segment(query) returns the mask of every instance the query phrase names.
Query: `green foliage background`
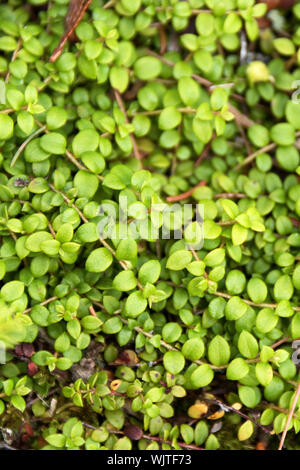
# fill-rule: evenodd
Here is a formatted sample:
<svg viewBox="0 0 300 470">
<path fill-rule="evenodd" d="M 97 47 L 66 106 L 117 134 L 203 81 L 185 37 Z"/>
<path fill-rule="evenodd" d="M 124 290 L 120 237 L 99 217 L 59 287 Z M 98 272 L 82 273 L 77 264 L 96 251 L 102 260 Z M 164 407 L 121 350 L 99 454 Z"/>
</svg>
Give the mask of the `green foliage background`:
<svg viewBox="0 0 300 470">
<path fill-rule="evenodd" d="M 48 61 L 64 32 L 64 20 L 68 12 L 68 0 L 8 0 L 0 4 L 0 340 L 6 344 L 6 362 L 0 366 L 0 427 L 5 445 L 21 448 L 111 450 L 230 449 L 276 448 L 293 406 L 286 447 L 296 449 L 300 424 L 300 407 L 294 400 L 300 377 L 293 356 L 293 341 L 300 338 L 300 213 L 299 152 L 300 118 L 296 87 L 300 77 L 299 2 L 286 11 L 274 10 L 267 15 L 265 4 L 247 0 L 130 0 L 92 1 L 75 34 L 55 61 Z M 117 228 L 127 233 L 123 240 L 118 231 L 112 239 L 97 231 L 100 223 L 110 232 L 108 207 L 117 209 L 127 210 L 128 224 L 118 220 Z M 203 236 L 195 220 L 198 202 L 204 210 L 204 239 L 201 247 L 196 243 Z M 169 221 L 162 211 L 176 201 L 177 205 Z M 183 203 L 194 203 L 183 221 Z M 162 238 L 162 225 L 172 232 L 169 240 Z M 107 205 L 100 214 L 99 205 Z"/>
</svg>

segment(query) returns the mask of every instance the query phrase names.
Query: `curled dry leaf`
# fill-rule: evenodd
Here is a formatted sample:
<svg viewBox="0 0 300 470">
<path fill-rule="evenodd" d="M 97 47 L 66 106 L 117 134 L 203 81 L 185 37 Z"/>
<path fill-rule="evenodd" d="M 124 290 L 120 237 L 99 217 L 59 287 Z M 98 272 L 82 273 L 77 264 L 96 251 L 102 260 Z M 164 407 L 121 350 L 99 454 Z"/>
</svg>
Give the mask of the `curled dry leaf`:
<svg viewBox="0 0 300 470">
<path fill-rule="evenodd" d="M 112 391 L 116 391 L 120 386 L 122 384 L 122 380 L 116 379 L 117 380 L 113 380 L 110 385 L 110 387 Z"/>
<path fill-rule="evenodd" d="M 195 419 L 199 419 L 200 418 L 207 413 L 208 409 L 208 407 L 206 403 L 204 402 L 196 402 L 194 405 L 190 406 L 188 410 L 188 414 L 191 418 Z"/>
<path fill-rule="evenodd" d="M 139 440 L 142 438 L 143 434 L 143 433 L 142 429 L 135 425 L 129 425 L 125 427 L 124 434 L 128 437 L 133 440 Z"/>
</svg>

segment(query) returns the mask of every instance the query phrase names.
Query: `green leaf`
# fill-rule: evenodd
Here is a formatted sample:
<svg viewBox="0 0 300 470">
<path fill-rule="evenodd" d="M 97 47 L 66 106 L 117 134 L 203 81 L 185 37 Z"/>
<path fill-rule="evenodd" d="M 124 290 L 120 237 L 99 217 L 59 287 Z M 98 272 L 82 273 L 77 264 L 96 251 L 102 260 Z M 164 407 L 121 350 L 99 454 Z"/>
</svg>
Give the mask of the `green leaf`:
<svg viewBox="0 0 300 470">
<path fill-rule="evenodd" d="M 199 35 L 209 36 L 213 33 L 215 26 L 215 19 L 213 15 L 209 13 L 199 13 L 196 18 L 196 29 Z"/>
<path fill-rule="evenodd" d="M 146 308 L 147 306 L 147 301 L 143 296 L 141 292 L 136 291 L 130 294 L 127 299 L 125 305 L 126 312 L 128 316 L 134 318 L 141 314 Z"/>
<path fill-rule="evenodd" d="M 234 12 L 233 12 L 226 16 L 226 18 L 223 27 L 224 32 L 227 33 L 236 33 L 240 30 L 242 26 L 242 22 L 239 16 Z"/>
<path fill-rule="evenodd" d="M 243 316 L 246 312 L 248 308 L 246 303 L 239 297 L 235 296 L 232 296 L 228 301 L 225 308 L 225 314 L 227 319 L 231 321 L 236 320 L 237 320 Z"/>
<path fill-rule="evenodd" d="M 128 270 L 126 271 L 121 272 L 114 278 L 113 283 L 113 287 L 118 290 L 121 291 L 127 291 L 131 290 L 135 288 L 137 284 L 137 281 L 134 275 L 133 271 Z"/>
<path fill-rule="evenodd" d="M 18 395 L 13 395 L 10 400 L 12 405 L 17 409 L 23 413 L 25 411 L 26 407 L 26 402 L 24 398 Z"/>
<path fill-rule="evenodd" d="M 65 153 L 66 149 L 66 141 L 65 137 L 61 134 L 53 132 L 51 132 L 41 137 L 40 141 L 40 145 L 42 149 L 46 152 L 48 152 L 51 154 L 63 155 Z"/>
<path fill-rule="evenodd" d="M 24 283 L 20 281 L 10 281 L 3 285 L 0 291 L 1 297 L 7 302 L 12 302 L 17 299 L 21 297 L 24 292 Z"/>
<path fill-rule="evenodd" d="M 276 144 L 285 146 L 292 145 L 294 145 L 293 144 L 295 140 L 295 130 L 293 126 L 291 124 L 287 123 L 278 123 L 280 124 L 276 124 L 272 127 L 270 132 L 271 138 Z"/>
<path fill-rule="evenodd" d="M 112 254 L 110 252 L 107 248 L 103 247 L 104 248 L 98 248 L 92 251 L 88 257 L 86 261 L 86 267 L 87 271 L 97 273 L 102 272 L 108 269 L 111 264 L 112 264 L 113 260 Z"/>
<path fill-rule="evenodd" d="M 113 450 L 131 450 L 132 448 L 132 443 L 130 439 L 129 438 L 125 436 L 117 440 L 113 447 Z"/>
<path fill-rule="evenodd" d="M 232 242 L 234 246 L 242 245 L 247 239 L 248 235 L 248 229 L 236 223 L 236 224 L 233 225 L 232 232 Z"/>
<path fill-rule="evenodd" d="M 49 359 L 53 358 L 52 357 L 52 355 L 50 352 L 41 350 L 43 351 L 39 351 L 32 356 L 32 361 L 36 364 L 40 366 L 44 366 L 48 364 Z"/>
<path fill-rule="evenodd" d="M 5 114 L 0 114 L 0 140 L 7 140 L 11 138 L 13 134 L 14 127 L 14 123 L 11 117 Z M 0 48 L 1 50 L 1 46 L 0 44 Z"/>
<path fill-rule="evenodd" d="M 243 272 L 239 270 L 235 269 L 236 270 L 231 270 L 228 274 L 226 278 L 226 287 L 230 295 L 236 295 L 241 294 L 244 290 L 246 283 L 246 278 Z"/>
<path fill-rule="evenodd" d="M 213 132 L 212 125 L 209 121 L 205 120 L 202 120 L 197 117 L 196 116 L 193 120 L 193 130 L 196 136 L 199 140 L 201 143 L 206 144 L 211 140 Z"/>
<path fill-rule="evenodd" d="M 220 444 L 217 437 L 213 434 L 210 434 L 207 439 L 205 445 L 205 450 L 211 450 L 209 451 L 217 450 L 220 446 Z"/>
<path fill-rule="evenodd" d="M 175 322 L 171 322 L 164 325 L 162 331 L 162 336 L 164 340 L 168 343 L 176 342 L 180 337 L 182 333 L 182 327 L 176 323 Z"/>
<path fill-rule="evenodd" d="M 95 175 L 83 170 L 79 170 L 76 174 L 74 178 L 74 187 L 78 189 L 78 196 L 81 197 L 87 197 L 85 198 L 91 199 L 95 194 L 97 190 L 99 185 L 99 181 L 96 175 Z"/>
<path fill-rule="evenodd" d="M 274 297 L 277 302 L 284 300 L 289 300 L 293 295 L 294 289 L 290 276 L 287 274 L 280 276 L 275 283 L 274 288 Z"/>
<path fill-rule="evenodd" d="M 254 386 L 253 387 L 247 386 L 240 386 L 238 392 L 240 399 L 243 404 L 249 408 L 254 408 L 260 403 L 261 399 L 261 394 L 259 388 Z"/>
<path fill-rule="evenodd" d="M 279 320 L 277 315 L 275 314 L 273 309 L 269 308 L 263 308 L 258 314 L 256 320 L 256 326 L 259 331 L 260 332 L 264 333 L 268 333 L 273 330 L 276 326 Z"/>
<path fill-rule="evenodd" d="M 154 284 L 159 278 L 161 271 L 161 266 L 159 261 L 157 260 L 149 260 L 141 266 L 141 267 L 138 274 L 139 279 L 143 285 L 144 284 L 149 283 Z"/>
<path fill-rule="evenodd" d="M 55 447 L 61 448 L 65 446 L 66 439 L 64 435 L 62 434 L 60 434 L 56 433 L 58 434 L 53 434 L 46 437 L 47 442 L 51 445 Z"/>
<path fill-rule="evenodd" d="M 233 360 L 232 360 L 228 367 L 227 366 L 226 375 L 229 380 L 239 380 L 243 378 L 247 375 L 249 371 L 249 367 L 245 360 L 241 358 L 237 358 Z"/>
<path fill-rule="evenodd" d="M 160 129 L 164 130 L 168 130 L 172 129 L 176 127 L 180 124 L 182 118 L 181 113 L 177 110 L 175 106 L 169 106 L 164 109 L 161 113 L 159 117 L 158 124 Z"/>
<path fill-rule="evenodd" d="M 166 267 L 171 270 L 178 271 L 184 269 L 192 260 L 192 254 L 190 251 L 184 250 L 179 250 L 172 253 L 172 254 L 168 259 Z"/>
<path fill-rule="evenodd" d="M 195 435 L 195 441 L 196 445 L 200 446 L 204 443 L 208 436 L 209 432 L 208 426 L 206 422 L 204 421 L 198 421 L 197 423 L 194 431 Z"/>
<path fill-rule="evenodd" d="M 204 235 L 205 239 L 213 240 L 217 238 L 221 235 L 222 231 L 222 228 L 217 224 L 213 221 L 208 219 L 204 221 Z"/>
<path fill-rule="evenodd" d="M 252 301 L 256 303 L 260 303 L 264 302 L 267 296 L 268 292 L 267 287 L 263 280 L 256 278 L 251 278 L 247 285 L 247 291 L 249 296 Z"/>
<path fill-rule="evenodd" d="M 210 102 L 213 110 L 216 111 L 220 110 L 227 104 L 228 96 L 227 92 L 224 88 L 220 88 L 216 87 L 213 91 L 210 98 Z"/>
<path fill-rule="evenodd" d="M 160 74 L 162 66 L 160 61 L 157 59 L 153 57 L 141 57 L 135 62 L 134 67 L 134 72 L 138 79 L 145 81 L 150 80 L 155 78 Z"/>
<path fill-rule="evenodd" d="M 239 441 L 244 441 L 250 439 L 254 431 L 254 427 L 252 422 L 250 420 L 246 420 L 239 428 L 238 433 L 238 437 Z"/>
<path fill-rule="evenodd" d="M 238 348 L 242 355 L 248 359 L 252 359 L 256 357 L 259 351 L 258 344 L 256 339 L 252 334 L 247 331 L 243 331 L 240 335 L 238 341 Z"/>
<path fill-rule="evenodd" d="M 102 328 L 102 331 L 107 334 L 115 334 L 122 330 L 123 324 L 120 318 L 118 317 L 114 317 L 107 320 L 106 320 Z"/>
<path fill-rule="evenodd" d="M 190 77 L 188 77 L 182 76 L 178 81 L 178 91 L 181 99 L 184 104 L 191 107 L 195 105 L 198 101 L 201 95 L 201 92 L 200 87 L 196 81 Z"/>
<path fill-rule="evenodd" d="M 208 357 L 211 363 L 217 366 L 226 365 L 230 358 L 230 347 L 228 343 L 222 336 L 218 335 L 213 338 L 213 340 L 209 343 L 208 352 Z"/>
<path fill-rule="evenodd" d="M 73 363 L 72 362 L 69 358 L 65 357 L 61 357 L 56 361 L 56 365 L 57 369 L 62 370 L 62 371 L 70 369 Z"/>
<path fill-rule="evenodd" d="M 294 54 L 295 52 L 295 48 L 294 44 L 291 39 L 285 38 L 277 38 L 273 40 L 273 44 L 276 50 L 276 51 L 285 56 L 290 56 Z"/>
<path fill-rule="evenodd" d="M 110 70 L 110 82 L 112 87 L 116 89 L 121 93 L 122 93 L 127 89 L 129 82 L 129 74 L 126 68 L 113 66 Z"/>
<path fill-rule="evenodd" d="M 255 370 L 256 376 L 258 380 L 261 385 L 266 386 L 270 384 L 273 378 L 273 370 L 270 364 L 265 363 L 261 362 L 258 362 L 255 367 Z"/>
<path fill-rule="evenodd" d="M 180 373 L 183 369 L 185 365 L 185 359 L 182 353 L 178 351 L 169 351 L 164 354 L 163 361 L 164 366 L 168 372 L 174 375 L 176 375 Z"/>
<path fill-rule="evenodd" d="M 300 312 L 297 312 L 294 316 L 292 320 L 291 325 L 292 338 L 295 339 L 300 338 Z"/>
<path fill-rule="evenodd" d="M 199 360 L 204 354 L 205 348 L 204 341 L 200 338 L 196 337 L 194 338 L 188 339 L 184 344 L 182 348 L 182 353 L 186 359 L 193 361 Z"/>
<path fill-rule="evenodd" d="M 62 333 L 55 341 L 54 347 L 56 351 L 63 352 L 67 351 L 69 349 L 70 345 L 70 339 L 67 333 Z"/>
<path fill-rule="evenodd" d="M 194 390 L 195 389 L 196 389 L 207 386 L 210 382 L 211 383 L 214 377 L 214 373 L 210 366 L 206 364 L 197 367 L 192 373 L 190 377 L 190 382 Z"/>
<path fill-rule="evenodd" d="M 102 321 L 97 317 L 90 315 L 88 315 L 83 318 L 82 317 L 81 323 L 82 327 L 86 329 L 87 330 L 96 330 L 101 327 L 102 323 Z"/>
<path fill-rule="evenodd" d="M 98 147 L 99 143 L 99 135 L 96 130 L 92 129 L 84 129 L 77 133 L 73 140 L 72 144 L 72 148 L 75 155 L 75 156 L 79 156 L 83 153 L 89 151 L 96 151 Z"/>
</svg>

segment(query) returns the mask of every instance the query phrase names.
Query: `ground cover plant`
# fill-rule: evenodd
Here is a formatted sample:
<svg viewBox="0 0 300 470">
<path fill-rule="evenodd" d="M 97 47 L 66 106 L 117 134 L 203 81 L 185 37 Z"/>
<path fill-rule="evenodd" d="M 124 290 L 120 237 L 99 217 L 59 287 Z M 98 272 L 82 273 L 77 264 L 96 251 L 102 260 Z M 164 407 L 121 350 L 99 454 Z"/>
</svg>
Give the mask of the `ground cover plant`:
<svg viewBox="0 0 300 470">
<path fill-rule="evenodd" d="M 0 342 L 0 447 L 7 449 L 168 450 L 180 449 L 201 450 L 299 448 L 300 414 L 299 386 L 300 292 L 300 92 L 300 3 L 295 1 L 213 0 L 85 0 L 6 0 L 0 4 Z"/>
</svg>

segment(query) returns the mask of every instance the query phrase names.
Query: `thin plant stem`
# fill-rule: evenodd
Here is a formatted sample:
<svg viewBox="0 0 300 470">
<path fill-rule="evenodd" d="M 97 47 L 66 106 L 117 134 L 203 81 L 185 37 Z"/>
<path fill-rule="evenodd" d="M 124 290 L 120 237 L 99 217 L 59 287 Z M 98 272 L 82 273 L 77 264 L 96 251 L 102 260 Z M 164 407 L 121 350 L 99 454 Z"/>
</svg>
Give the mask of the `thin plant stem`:
<svg viewBox="0 0 300 470">
<path fill-rule="evenodd" d="M 11 161 L 10 165 L 11 169 L 15 164 L 18 158 L 22 152 L 26 147 L 28 143 L 40 134 L 46 130 L 46 126 L 42 126 L 36 130 L 23 142 L 14 155 Z"/>
<path fill-rule="evenodd" d="M 288 416 L 287 421 L 285 425 L 284 430 L 281 437 L 280 442 L 278 449 L 278 450 L 282 450 L 285 440 L 287 434 L 293 415 L 295 409 L 297 404 L 300 393 L 300 381 L 297 386 L 297 387 L 294 399 Z"/>
<path fill-rule="evenodd" d="M 125 118 L 126 123 L 128 123 L 129 122 L 127 114 L 121 95 L 118 90 L 114 89 L 114 95 L 117 103 L 123 114 Z M 132 143 L 133 151 L 135 158 L 141 162 L 142 158 L 140 153 L 134 136 L 132 132 L 131 131 L 130 136 Z"/>
<path fill-rule="evenodd" d="M 275 143 L 271 143 L 267 145 L 256 151 L 250 155 L 246 158 L 233 169 L 236 171 L 237 171 L 244 167 L 245 166 L 249 165 L 257 156 L 263 153 L 267 153 L 273 150 L 277 147 L 277 144 Z M 300 137 L 300 131 L 299 131 L 295 134 L 296 138 Z"/>
</svg>

